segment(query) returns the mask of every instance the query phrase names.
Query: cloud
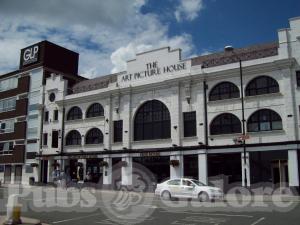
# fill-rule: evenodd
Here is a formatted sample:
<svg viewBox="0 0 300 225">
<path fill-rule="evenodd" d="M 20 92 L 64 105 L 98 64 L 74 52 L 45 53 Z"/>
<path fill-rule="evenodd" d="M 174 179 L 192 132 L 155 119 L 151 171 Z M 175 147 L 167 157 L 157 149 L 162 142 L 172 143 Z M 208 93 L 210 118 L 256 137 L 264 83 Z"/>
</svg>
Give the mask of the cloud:
<svg viewBox="0 0 300 225">
<path fill-rule="evenodd" d="M 174 13 L 177 21 L 180 22 L 184 20 L 191 21 L 197 18 L 198 16 L 199 11 L 203 9 L 203 1 L 201 0 L 179 0 L 179 4 L 176 9 Z"/>
<path fill-rule="evenodd" d="M 159 16 L 153 13 L 142 13 L 142 7 L 148 2 L 145 0 L 112 0 L 108 1 L 88 0 L 84 1 L 80 0 L 59 0 L 43 1 L 29 0 L 25 1 L 11 0 L 1 0 L 0 7 L 0 74 L 12 71 L 18 67 L 20 49 L 45 39 L 77 52 L 80 54 L 79 70 L 80 74 L 90 78 L 110 73 L 126 70 L 126 61 L 134 58 L 136 53 L 155 48 L 164 46 L 181 47 L 186 56 L 190 55 L 194 49 L 192 38 L 189 34 L 183 34 L 176 36 L 169 36 L 169 27 L 160 20 Z"/>
</svg>

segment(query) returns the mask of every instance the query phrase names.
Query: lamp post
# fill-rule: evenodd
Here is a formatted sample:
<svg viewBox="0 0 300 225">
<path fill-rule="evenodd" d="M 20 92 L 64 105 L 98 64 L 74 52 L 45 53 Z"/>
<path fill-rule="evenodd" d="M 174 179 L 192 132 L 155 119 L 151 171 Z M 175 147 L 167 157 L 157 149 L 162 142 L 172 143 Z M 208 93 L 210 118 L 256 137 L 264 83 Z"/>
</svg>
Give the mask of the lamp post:
<svg viewBox="0 0 300 225">
<path fill-rule="evenodd" d="M 246 153 L 245 134 L 245 115 L 244 110 L 245 112 L 244 101 L 244 97 L 243 78 L 243 74 L 242 61 L 240 57 L 234 52 L 234 48 L 231 46 L 225 46 L 224 50 L 227 52 L 233 53 L 237 58 L 239 62 L 240 83 L 241 89 L 241 97 L 242 115 L 242 143 L 243 151 L 244 169 L 244 185 L 247 186 L 247 159 Z"/>
</svg>

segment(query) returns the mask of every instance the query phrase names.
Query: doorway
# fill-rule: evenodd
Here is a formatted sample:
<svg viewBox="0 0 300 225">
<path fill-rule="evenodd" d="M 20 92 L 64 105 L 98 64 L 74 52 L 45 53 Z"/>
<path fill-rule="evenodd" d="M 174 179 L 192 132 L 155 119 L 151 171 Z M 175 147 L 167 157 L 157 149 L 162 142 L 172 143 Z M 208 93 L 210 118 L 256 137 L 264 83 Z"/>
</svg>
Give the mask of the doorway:
<svg viewBox="0 0 300 225">
<path fill-rule="evenodd" d="M 12 170 L 11 165 L 5 165 L 4 179 L 4 183 L 7 183 L 5 184 L 10 183 L 11 183 L 11 168 Z"/>
<path fill-rule="evenodd" d="M 288 179 L 288 167 L 287 160 L 273 160 L 271 164 L 272 178 L 272 182 L 274 186 L 284 187 L 288 187 L 289 180 Z"/>
<path fill-rule="evenodd" d="M 15 168 L 15 181 L 14 179 L 15 184 L 21 184 L 22 178 L 22 165 L 16 165 Z"/>
<path fill-rule="evenodd" d="M 48 160 L 41 160 L 41 182 L 45 184 L 48 182 Z"/>
</svg>

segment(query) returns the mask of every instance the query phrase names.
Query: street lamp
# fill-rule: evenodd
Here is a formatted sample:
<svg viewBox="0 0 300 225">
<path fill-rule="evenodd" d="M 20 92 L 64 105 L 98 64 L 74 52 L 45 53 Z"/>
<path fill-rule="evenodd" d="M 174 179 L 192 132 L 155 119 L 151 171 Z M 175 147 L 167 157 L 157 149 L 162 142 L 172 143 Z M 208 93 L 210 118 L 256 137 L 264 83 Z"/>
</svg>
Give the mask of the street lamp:
<svg viewBox="0 0 300 225">
<path fill-rule="evenodd" d="M 242 144 L 243 150 L 244 168 L 244 183 L 246 187 L 247 185 L 247 169 L 246 164 L 247 166 L 246 153 L 245 134 L 245 115 L 244 110 L 245 112 L 244 103 L 244 95 L 243 80 L 243 76 L 242 61 L 240 57 L 234 52 L 234 47 L 232 46 L 225 46 L 224 50 L 227 52 L 233 53 L 237 58 L 239 62 L 240 79 L 241 93 L 241 97 L 242 115 Z"/>
</svg>

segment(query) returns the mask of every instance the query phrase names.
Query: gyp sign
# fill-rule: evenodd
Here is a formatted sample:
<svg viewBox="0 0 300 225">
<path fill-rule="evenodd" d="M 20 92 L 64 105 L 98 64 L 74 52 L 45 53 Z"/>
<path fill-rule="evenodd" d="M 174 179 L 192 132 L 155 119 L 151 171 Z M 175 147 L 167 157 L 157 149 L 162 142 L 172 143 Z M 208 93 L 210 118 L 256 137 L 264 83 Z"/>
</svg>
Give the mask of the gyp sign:
<svg viewBox="0 0 300 225">
<path fill-rule="evenodd" d="M 38 60 L 38 56 L 39 46 L 37 45 L 30 47 L 24 50 L 23 55 L 23 65 L 29 64 L 37 61 Z"/>
</svg>

